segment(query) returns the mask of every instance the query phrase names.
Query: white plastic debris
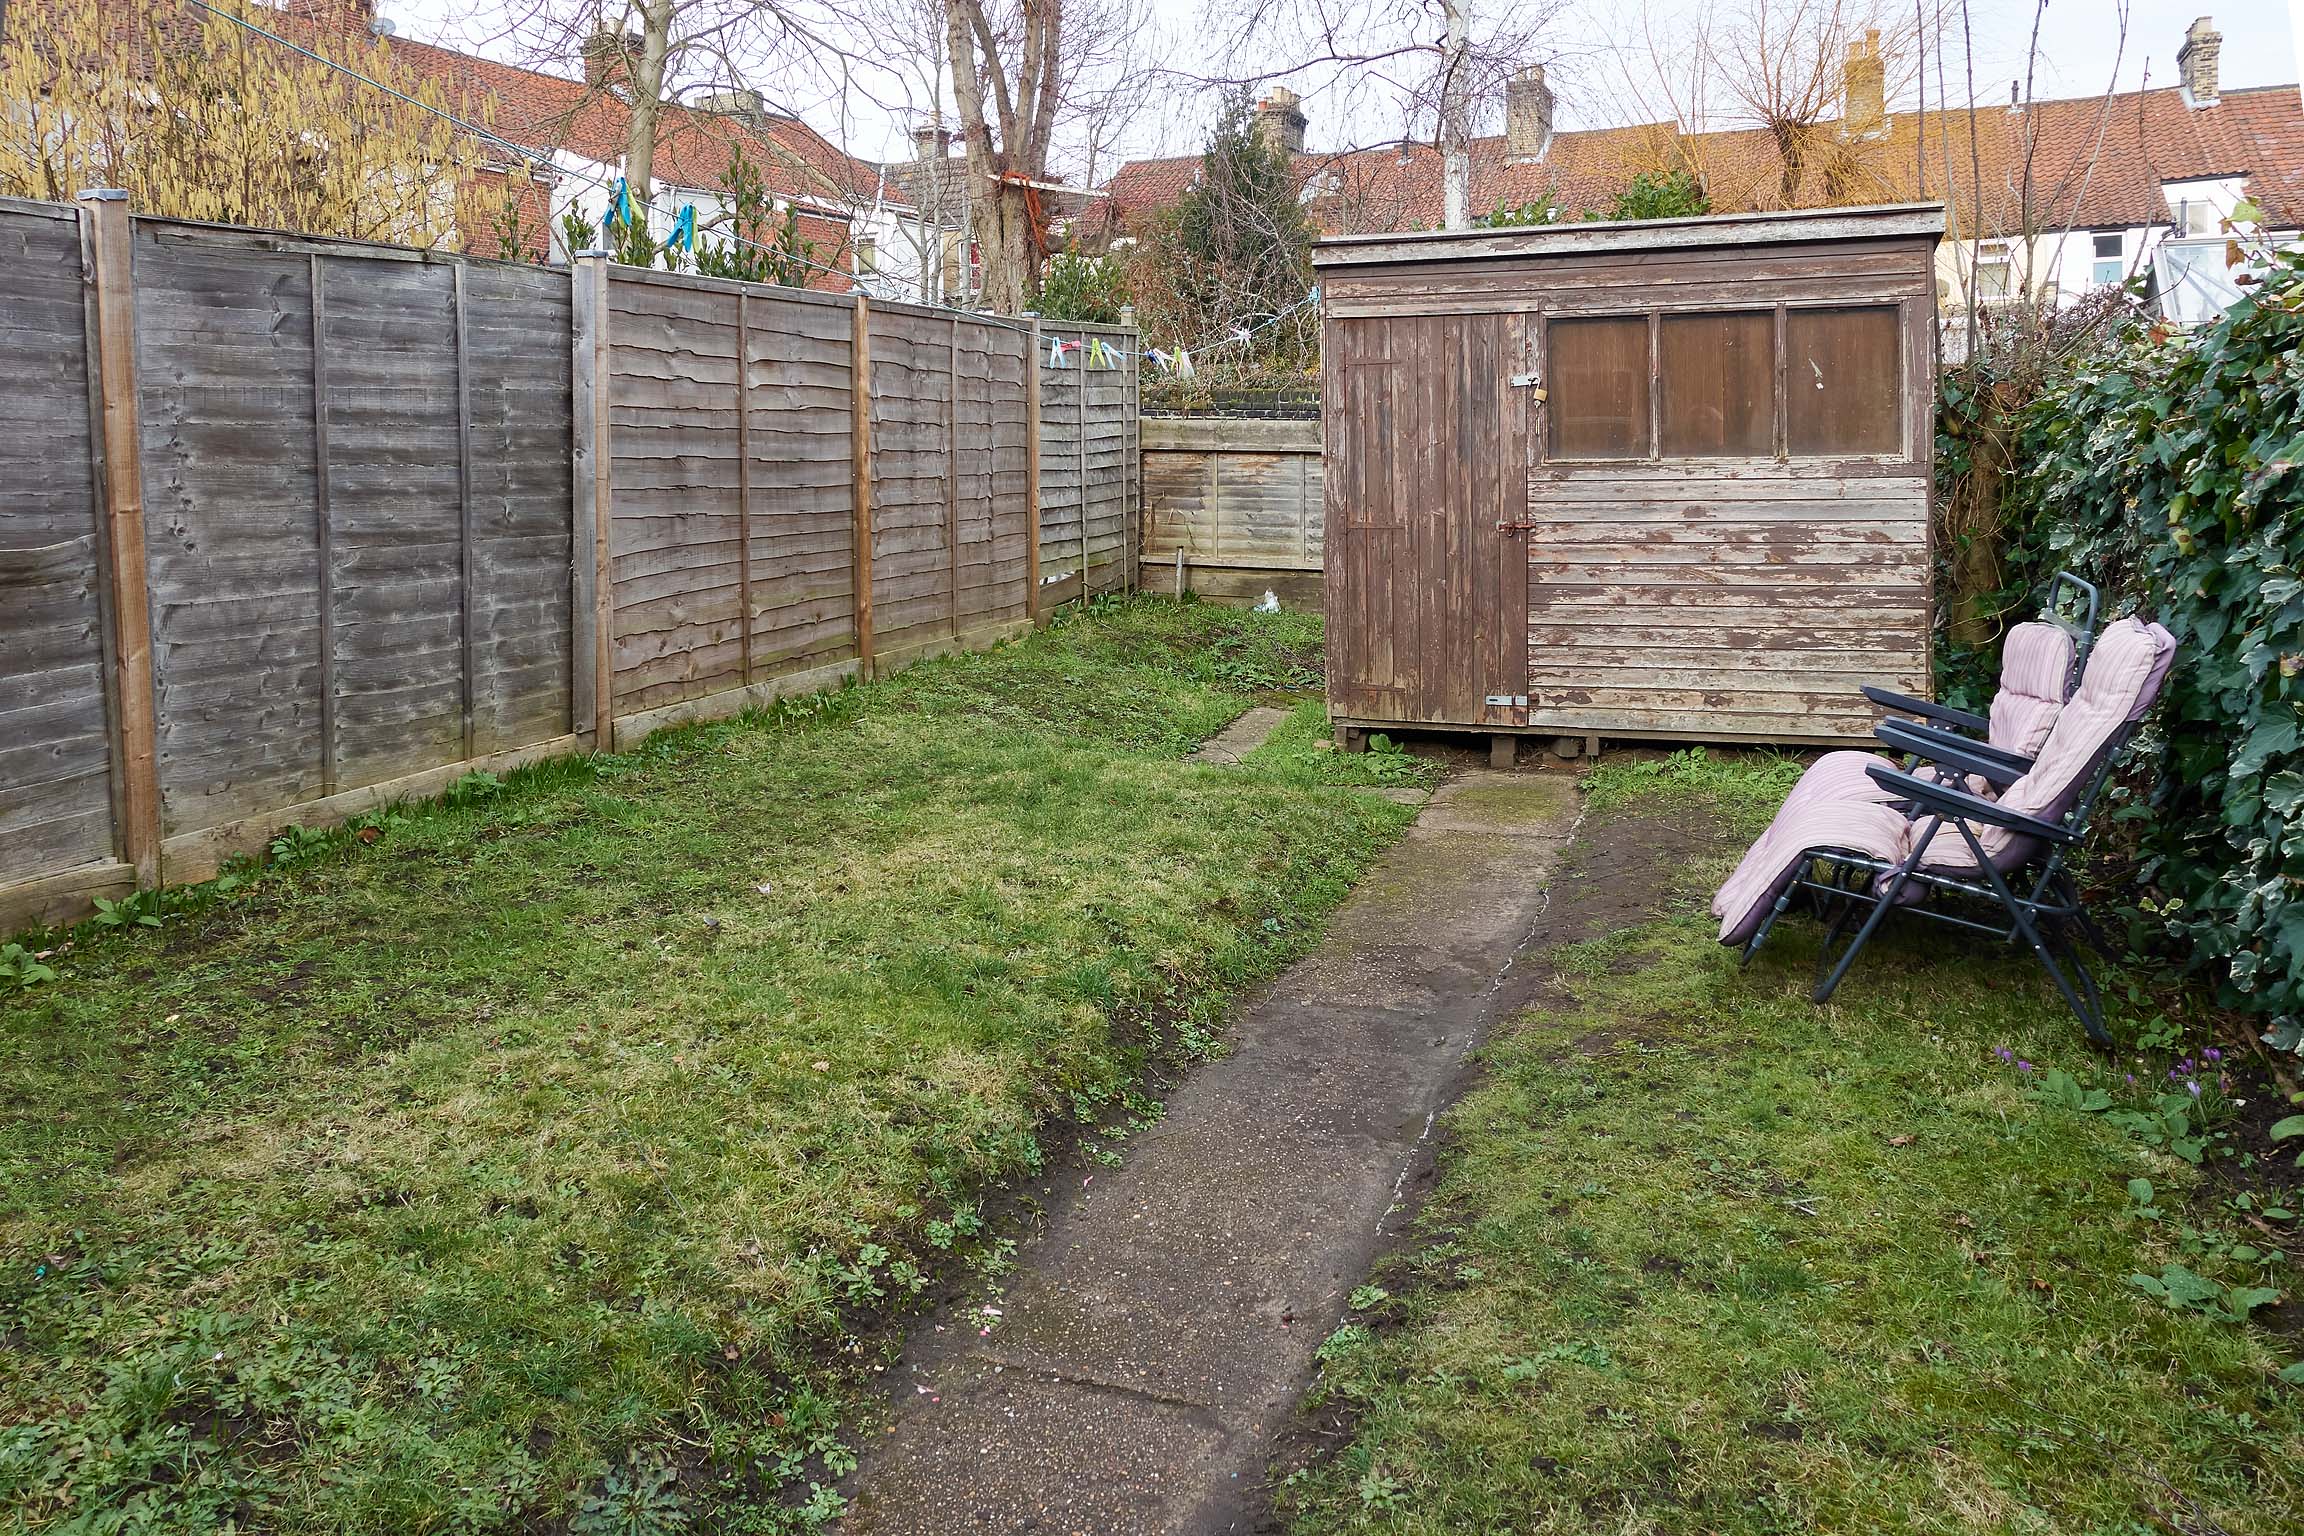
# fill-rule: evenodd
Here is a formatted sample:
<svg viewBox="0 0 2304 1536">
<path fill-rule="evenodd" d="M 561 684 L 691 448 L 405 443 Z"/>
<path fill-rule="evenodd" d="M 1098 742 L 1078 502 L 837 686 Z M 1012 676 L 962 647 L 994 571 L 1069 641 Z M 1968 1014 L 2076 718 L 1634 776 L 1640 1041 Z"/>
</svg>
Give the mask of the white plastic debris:
<svg viewBox="0 0 2304 1536">
<path fill-rule="evenodd" d="M 1280 603 L 1275 590 L 1267 589 L 1261 601 L 1255 605 L 1254 611 L 1265 613 L 1275 613 L 1280 611 Z"/>
</svg>

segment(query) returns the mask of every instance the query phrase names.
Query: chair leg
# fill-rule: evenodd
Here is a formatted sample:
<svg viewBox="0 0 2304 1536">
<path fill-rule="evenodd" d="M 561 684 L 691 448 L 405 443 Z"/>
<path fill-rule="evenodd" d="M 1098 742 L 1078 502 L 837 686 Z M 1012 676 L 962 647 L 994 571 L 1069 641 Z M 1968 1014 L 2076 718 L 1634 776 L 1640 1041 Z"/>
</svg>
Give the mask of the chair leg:
<svg viewBox="0 0 2304 1536">
<path fill-rule="evenodd" d="M 1834 963 L 1812 991 L 1812 1000 L 1820 1004 L 1829 1000 L 1863 948 L 1880 925 L 1903 885 L 1903 872 L 1899 870 L 1897 879 L 1887 893 L 1876 895 L 1869 915 Z M 1853 896 L 1827 939 L 1826 946 L 1819 956 L 1819 971 L 1831 955 L 1830 943 L 1844 925 L 1845 918 L 1857 908 Z"/>
<path fill-rule="evenodd" d="M 2075 952 L 2067 952 L 2070 965 L 2080 979 L 2087 994 L 2085 1002 L 2051 952 L 2051 948 L 2024 903 L 2017 898 L 1965 822 L 1958 824 L 1979 866 L 2010 915 L 2015 928 L 2030 948 L 2093 1043 L 2108 1048 L 2112 1042 L 2103 1020 L 2100 995 L 2093 980 Z"/>
<path fill-rule="evenodd" d="M 1778 898 L 1758 929 L 1742 950 L 1739 961 L 1740 968 L 1747 966 L 1769 935 L 1774 925 L 1786 912 L 1792 904 L 1792 892 L 1797 887 L 1789 887 Z"/>
</svg>

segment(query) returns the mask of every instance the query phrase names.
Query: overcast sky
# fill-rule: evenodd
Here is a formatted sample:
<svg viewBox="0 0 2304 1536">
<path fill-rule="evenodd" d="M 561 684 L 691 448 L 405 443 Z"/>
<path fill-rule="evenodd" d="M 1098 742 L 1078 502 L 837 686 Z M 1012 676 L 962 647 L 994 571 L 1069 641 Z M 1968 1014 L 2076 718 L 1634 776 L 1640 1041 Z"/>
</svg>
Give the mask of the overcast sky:
<svg viewBox="0 0 2304 1536">
<path fill-rule="evenodd" d="M 2093 95 L 2115 82 L 2122 89 L 2175 83 L 2175 54 L 2191 21 L 2206 8 L 2222 33 L 2221 80 L 2225 88 L 2294 83 L 2300 76 L 2295 31 L 2304 0 L 2125 0 L 2130 19 L 2124 47 L 2115 20 L 2121 0 L 2049 0 L 2042 24 L 2034 93 L 2042 97 Z M 1630 7 L 1629 0 L 1559 0 L 1567 9 L 1546 39 L 1557 43 L 1555 79 L 1561 128 L 1607 126 L 1640 116 L 1609 83 L 1622 75 L 1604 43 Z M 797 104 L 816 126 L 864 156 L 894 158 L 907 153 L 907 112 L 892 103 L 890 87 L 833 89 L 822 83 L 752 81 Z M 2035 9 L 2032 0 L 1970 0 L 1976 100 L 2005 102 L 2010 81 L 2023 73 Z M 1364 91 L 1349 99 L 1337 82 L 1302 78 L 1313 149 L 1385 140 L 1401 133 L 1398 115 Z M 1127 128 L 1123 148 L 1130 154 L 1186 153 L 1197 150 L 1210 106 L 1188 92 L 1154 91 Z M 1189 68 L 1198 40 L 1217 31 L 1209 17 L 1226 14 L 1221 0 L 1145 0 L 1152 12 L 1151 55 Z M 380 10 L 410 36 L 454 43 L 447 17 L 469 11 L 473 0 L 379 0 Z M 1271 62 L 1227 57 L 1216 72 L 1239 74 L 1274 67 Z M 1704 0 L 1647 0 L 1668 18 Z M 1949 56 L 1958 59 L 1957 21 Z M 1098 166 L 1099 177 L 1114 168 L 1109 158 Z"/>
</svg>

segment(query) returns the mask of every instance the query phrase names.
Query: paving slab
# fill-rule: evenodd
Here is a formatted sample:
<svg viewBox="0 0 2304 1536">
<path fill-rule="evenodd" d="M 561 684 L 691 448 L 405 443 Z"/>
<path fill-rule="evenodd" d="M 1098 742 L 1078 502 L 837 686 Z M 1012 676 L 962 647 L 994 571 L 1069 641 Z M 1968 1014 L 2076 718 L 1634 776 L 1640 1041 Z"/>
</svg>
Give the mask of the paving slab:
<svg viewBox="0 0 2304 1536">
<path fill-rule="evenodd" d="M 1250 708 L 1217 735 L 1209 739 L 1186 757 L 1186 761 L 1236 765 L 1248 754 L 1263 744 L 1288 716 L 1290 711 L 1280 708 L 1260 706 Z"/>
<path fill-rule="evenodd" d="M 954 1319 L 917 1333 L 898 1368 L 892 1424 L 859 1467 L 846 1536 L 950 1536 L 954 1533 L 1114 1536 L 1245 1531 L 1256 1515 L 1271 1440 L 1310 1379 L 1315 1348 L 1337 1324 L 1382 1242 L 1405 1180 L 1475 1045 L 1509 1000 L 1510 967 L 1543 914 L 1549 873 L 1573 826 L 1578 797 L 1567 775 L 1473 772 L 1444 784 L 1338 913 L 1327 939 L 1241 1011 L 1224 1058 L 1194 1069 L 1170 1100 L 1162 1122 L 1130 1141 L 1125 1161 L 1058 1202 L 1042 1235 L 1023 1251 L 992 1335 Z"/>
</svg>

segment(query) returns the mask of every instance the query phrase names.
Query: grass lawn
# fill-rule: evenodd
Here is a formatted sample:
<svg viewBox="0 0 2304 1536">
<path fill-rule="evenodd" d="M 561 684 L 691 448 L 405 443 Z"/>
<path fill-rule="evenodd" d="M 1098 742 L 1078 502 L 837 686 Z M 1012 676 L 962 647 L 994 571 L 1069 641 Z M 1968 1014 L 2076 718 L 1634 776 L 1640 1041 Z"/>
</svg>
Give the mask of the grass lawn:
<svg viewBox="0 0 2304 1536">
<path fill-rule="evenodd" d="M 2185 1126 L 2153 1125 L 2170 1053 L 2129 1052 L 2102 1066 L 2028 959 L 1910 930 L 1877 943 L 1829 1008 L 1809 1004 L 1814 926 L 1784 934 L 1743 974 L 1701 911 L 1712 887 L 1790 782 L 1787 764 L 1689 759 L 1601 770 L 1579 847 L 1554 898 L 1565 922 L 1543 999 L 1487 1048 L 1486 1078 L 1453 1113 L 1439 1183 L 1408 1245 L 1355 1298 L 1355 1316 L 1326 1343 L 1310 1438 L 1327 1442 L 1280 1490 L 1297 1533 L 1956 1531 L 2293 1533 L 2304 1520 L 2304 1372 L 2299 1357 L 2295 1201 L 2263 1186 L 2245 1196 L 2213 1080 Z"/>
<path fill-rule="evenodd" d="M 283 839 L 281 866 L 235 891 L 180 901 L 162 926 L 83 931 L 54 959 L 55 981 L 0 997 L 0 1529 L 48 1531 L 738 1531 L 810 1528 L 837 1507 L 824 1488 L 851 1464 L 840 1425 L 891 1339 L 890 1310 L 945 1277 L 997 1272 L 1009 1246 L 983 1228 L 986 1191 L 1038 1167 L 1051 1125 L 1139 1125 L 1159 1111 L 1134 1088 L 1150 1059 L 1207 1048 L 1228 998 L 1299 951 L 1410 810 L 1325 784 L 1372 771 L 1311 748 L 1234 769 L 1177 760 L 1255 700 L 1318 688 L 1317 621 L 1144 601 L 1109 605 L 991 654 L 949 659 L 747 720 L 665 734 L 626 756 L 554 763 L 326 838 Z"/>
</svg>

